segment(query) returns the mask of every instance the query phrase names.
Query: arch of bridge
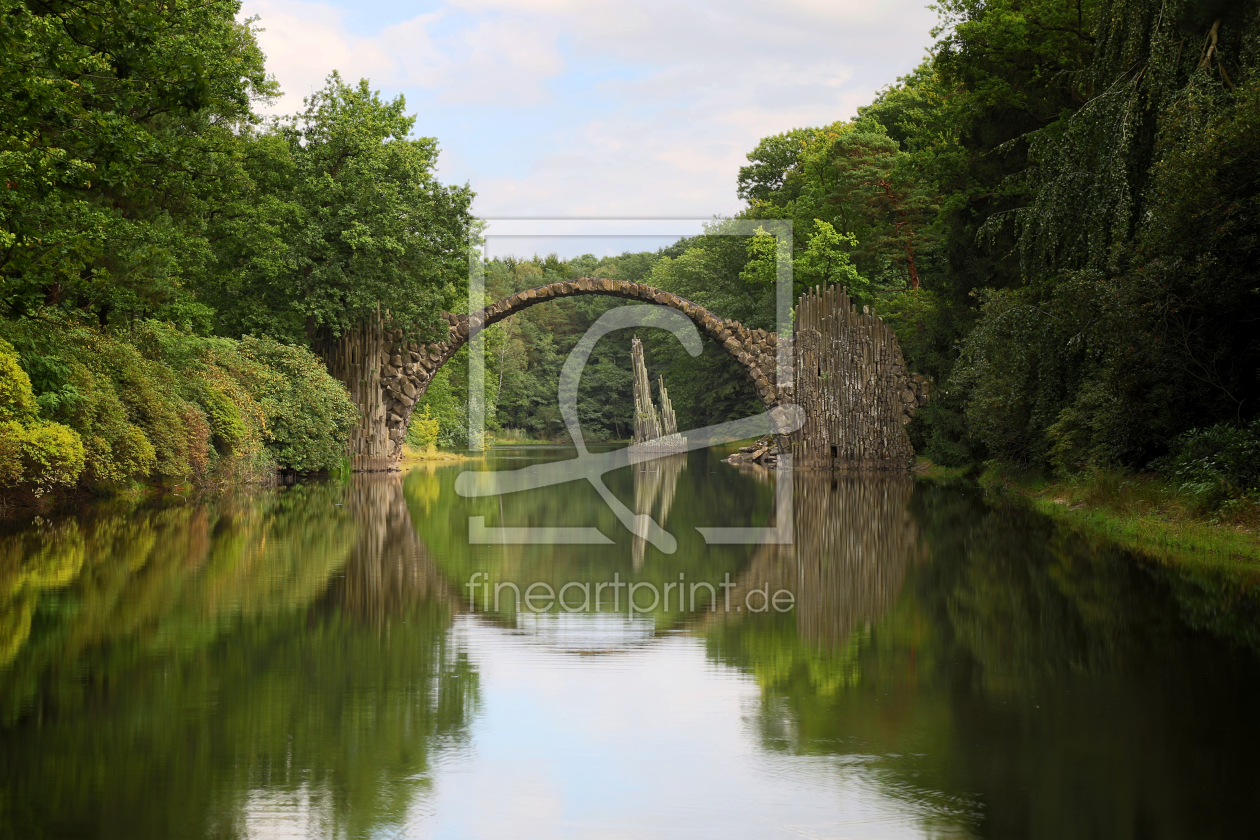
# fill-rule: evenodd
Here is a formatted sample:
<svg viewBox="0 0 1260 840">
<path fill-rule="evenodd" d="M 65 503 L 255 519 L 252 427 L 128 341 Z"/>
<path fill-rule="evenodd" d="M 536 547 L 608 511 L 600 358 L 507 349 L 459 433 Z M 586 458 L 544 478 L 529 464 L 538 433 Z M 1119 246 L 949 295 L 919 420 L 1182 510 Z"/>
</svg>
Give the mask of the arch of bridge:
<svg viewBox="0 0 1260 840">
<path fill-rule="evenodd" d="M 384 396 L 384 417 L 389 433 L 391 456 L 399 456 L 411 412 L 439 369 L 467 342 L 471 329 L 490 326 L 534 305 L 561 298 L 588 295 L 601 295 L 671 307 L 681 312 L 694 322 L 701 332 L 714 340 L 741 365 L 764 405 L 769 409 L 790 395 L 777 388 L 775 381 L 777 336 L 764 330 L 750 330 L 737 321 L 717 316 L 698 304 L 657 288 L 638 283 L 600 278 L 583 277 L 576 280 L 560 282 L 519 292 L 469 315 L 446 315 L 448 334 L 446 340 L 428 344 L 405 342 L 401 329 L 386 335 L 387 350 L 380 361 L 379 380 Z"/>
</svg>

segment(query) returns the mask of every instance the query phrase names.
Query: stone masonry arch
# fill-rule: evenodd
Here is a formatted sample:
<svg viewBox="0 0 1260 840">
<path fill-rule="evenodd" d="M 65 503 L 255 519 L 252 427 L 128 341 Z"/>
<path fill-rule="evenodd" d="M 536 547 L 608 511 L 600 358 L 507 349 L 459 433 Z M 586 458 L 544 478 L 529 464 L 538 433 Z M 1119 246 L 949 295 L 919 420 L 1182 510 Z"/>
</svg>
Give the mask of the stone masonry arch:
<svg viewBox="0 0 1260 840">
<path fill-rule="evenodd" d="M 470 329 L 489 327 L 531 306 L 561 298 L 589 295 L 600 295 L 675 308 L 694 322 L 702 334 L 714 340 L 740 364 L 766 409 L 791 398 L 790 388 L 778 389 L 775 382 L 778 336 L 761 329 L 751 330 L 736 320 L 721 318 L 701 306 L 664 290 L 638 283 L 600 278 L 585 277 L 570 281 L 559 282 L 519 292 L 468 315 L 445 314 L 449 329 L 445 340 L 426 344 L 406 341 L 402 330 L 350 333 L 331 341 L 322 356 L 342 360 L 331 372 L 349 386 L 356 402 L 368 413 L 351 441 L 352 468 L 356 471 L 397 470 L 401 458 L 403 441 L 412 411 L 438 371 L 468 340 Z"/>
</svg>

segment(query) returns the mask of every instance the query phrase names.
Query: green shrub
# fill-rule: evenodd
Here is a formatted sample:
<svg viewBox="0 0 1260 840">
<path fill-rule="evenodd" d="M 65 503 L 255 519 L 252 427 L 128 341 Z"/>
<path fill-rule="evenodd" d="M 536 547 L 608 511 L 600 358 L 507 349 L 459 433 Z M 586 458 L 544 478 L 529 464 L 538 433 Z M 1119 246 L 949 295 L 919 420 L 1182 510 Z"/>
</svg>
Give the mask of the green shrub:
<svg viewBox="0 0 1260 840">
<path fill-rule="evenodd" d="M 24 472 L 22 461 L 21 445 L 24 434 L 24 429 L 20 423 L 10 420 L 0 421 L 0 487 L 7 488 L 13 488 L 19 486 L 22 480 Z"/>
<path fill-rule="evenodd" d="M 75 395 L 73 400 L 59 400 L 54 411 L 45 412 L 77 430 L 83 438 L 86 459 L 85 482 L 92 487 L 107 487 L 149 477 L 156 465 L 157 455 L 154 446 L 142 429 L 129 420 L 127 411 L 111 381 L 106 377 L 91 371 L 80 362 L 72 362 L 65 377 L 66 385 L 59 393 L 71 392 Z"/>
<path fill-rule="evenodd" d="M 0 420 L 28 419 L 34 417 L 38 409 L 32 389 L 31 381 L 27 373 L 22 369 L 18 355 L 13 346 L 0 338 Z"/>
<path fill-rule="evenodd" d="M 421 411 L 413 412 L 407 432 L 405 442 L 410 446 L 420 449 L 425 449 L 436 447 L 440 431 L 440 419 L 431 415 L 429 405 L 424 405 Z"/>
<path fill-rule="evenodd" d="M 248 434 L 247 429 L 239 407 L 224 391 L 209 382 L 202 382 L 200 404 L 203 408 L 218 452 L 224 455 L 240 455 Z"/>
<path fill-rule="evenodd" d="M 23 481 L 40 495 L 58 487 L 72 487 L 76 485 L 84 467 L 85 453 L 80 437 L 75 431 L 62 424 L 44 421 L 38 421 L 26 428 L 21 447 L 24 472 Z"/>
<path fill-rule="evenodd" d="M 258 363 L 266 369 L 257 371 L 248 386 L 263 408 L 266 423 L 264 435 L 268 446 L 280 466 L 300 472 L 314 472 L 337 468 L 346 454 L 347 440 L 358 419 L 358 411 L 344 386 L 328 374 L 322 362 L 305 348 L 283 344 L 267 338 L 245 337 L 239 345 L 241 355 Z"/>
<path fill-rule="evenodd" d="M 1260 418 L 1245 426 L 1219 425 L 1200 430 L 1190 430 L 1177 440 L 1170 454 L 1153 462 L 1155 469 L 1178 485 L 1179 490 L 1192 496 L 1204 507 L 1215 511 L 1230 501 L 1249 497 L 1260 500 Z"/>
<path fill-rule="evenodd" d="M 74 430 L 62 424 L 36 419 L 37 404 L 29 376 L 20 366 L 17 351 L 7 342 L 0 339 L 0 487 L 26 487 L 39 496 L 58 486 L 75 486 L 84 468 L 85 452 L 82 440 Z"/>
<path fill-rule="evenodd" d="M 82 441 L 76 432 L 61 424 L 39 420 L 28 426 L 13 420 L 0 421 L 0 484 L 6 487 L 30 489 L 38 496 L 58 487 L 71 487 L 77 484 L 84 467 L 85 451 Z"/>
<path fill-rule="evenodd" d="M 183 383 L 172 368 L 144 356 L 138 347 L 115 336 L 82 328 L 73 328 L 63 336 L 66 346 L 61 352 L 72 354 L 88 369 L 102 401 L 113 402 L 106 392 L 113 392 L 123 409 L 123 424 L 111 410 L 107 417 L 112 427 L 105 430 L 107 439 L 116 440 L 127 428 L 127 424 L 139 427 L 152 445 L 155 455 L 151 475 L 168 479 L 184 479 L 202 474 L 209 461 L 209 437 L 193 433 L 187 426 L 192 416 L 188 411 L 188 403 L 181 395 Z"/>
<path fill-rule="evenodd" d="M 39 492 L 80 482 L 88 488 L 105 490 L 132 482 L 156 478 L 199 481 L 240 468 L 253 472 L 281 467 L 307 472 L 336 468 L 346 456 L 346 442 L 358 414 L 343 386 L 328 375 L 321 361 L 305 348 L 259 339 L 236 340 L 196 336 L 157 322 L 137 322 L 124 331 L 106 332 L 73 323 L 0 321 L 0 373 L 0 422 L 11 421 L 0 436 L 0 485 L 28 485 Z"/>
</svg>

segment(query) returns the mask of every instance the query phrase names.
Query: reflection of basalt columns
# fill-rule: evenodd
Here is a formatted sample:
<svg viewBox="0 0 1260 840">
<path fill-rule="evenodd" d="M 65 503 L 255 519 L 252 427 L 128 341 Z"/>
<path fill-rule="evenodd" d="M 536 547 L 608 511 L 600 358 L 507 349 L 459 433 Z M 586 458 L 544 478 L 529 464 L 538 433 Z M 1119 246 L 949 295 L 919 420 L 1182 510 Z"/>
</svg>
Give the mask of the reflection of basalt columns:
<svg viewBox="0 0 1260 840">
<path fill-rule="evenodd" d="M 855 627 L 875 622 L 891 608 L 903 584 L 908 565 L 921 555 L 917 528 L 908 509 L 914 481 L 904 476 L 841 475 L 834 478 L 813 474 L 797 474 L 794 485 L 795 551 L 799 576 L 796 605 L 798 630 L 802 638 L 819 647 L 836 647 L 843 643 Z"/>
<path fill-rule="evenodd" d="M 657 522 L 663 528 L 675 497 L 680 473 L 687 466 L 688 456 L 684 453 L 654 459 L 635 465 L 633 474 L 635 499 L 634 510 L 636 514 L 654 515 Z M 633 539 L 632 548 L 633 567 L 636 572 L 641 569 L 645 557 L 647 542 L 643 537 L 635 535 Z"/>
<path fill-rule="evenodd" d="M 636 447 L 657 450 L 673 451 L 685 449 L 685 442 L 678 433 L 675 415 L 662 378 L 659 382 L 662 410 L 659 414 L 651 396 L 650 382 L 645 362 L 642 344 L 636 335 L 632 340 L 631 353 L 635 409 L 633 443 Z"/>
<path fill-rule="evenodd" d="M 334 587 L 333 598 L 347 611 L 376 620 L 382 620 L 420 602 L 434 599 L 448 603 L 457 602 L 432 560 L 426 547 L 416 533 L 404 494 L 401 476 L 396 473 L 355 474 L 346 496 L 346 504 L 360 530 L 343 576 Z"/>
<path fill-rule="evenodd" d="M 771 596 L 778 590 L 793 592 L 798 635 L 814 647 L 833 649 L 843 644 L 856 627 L 875 622 L 893 605 L 903 583 L 907 567 L 923 553 L 918 544 L 918 532 L 907 506 L 914 486 L 910 478 L 889 473 L 832 475 L 799 471 L 789 477 L 780 472 L 778 480 L 793 480 L 794 545 L 765 545 L 758 549 L 731 591 L 731 610 L 748 605 L 759 611 L 766 603 L 763 595 L 751 593 L 759 589 Z M 720 615 L 719 620 L 741 620 L 743 611 Z"/>
</svg>

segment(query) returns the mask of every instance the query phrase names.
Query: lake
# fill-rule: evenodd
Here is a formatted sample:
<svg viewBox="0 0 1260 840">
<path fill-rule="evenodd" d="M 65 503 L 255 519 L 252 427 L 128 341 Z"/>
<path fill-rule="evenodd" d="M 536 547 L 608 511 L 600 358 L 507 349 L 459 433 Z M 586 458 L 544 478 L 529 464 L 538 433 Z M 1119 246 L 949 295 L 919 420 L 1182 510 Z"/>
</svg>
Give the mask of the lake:
<svg viewBox="0 0 1260 840">
<path fill-rule="evenodd" d="M 676 455 L 607 473 L 611 506 L 557 448 L 518 448 L 464 463 L 145 504 L 106 503 L 76 515 L 6 523 L 0 544 L 0 837 L 30 838 L 1240 838 L 1260 825 L 1260 574 L 1176 571 L 1073 532 L 966 485 L 938 485 L 903 477 L 784 473 L 724 464 L 710 451 Z M 572 482 L 468 499 L 455 490 L 464 470 L 513 470 L 545 463 Z M 629 531 L 613 506 L 661 526 Z"/>
</svg>

